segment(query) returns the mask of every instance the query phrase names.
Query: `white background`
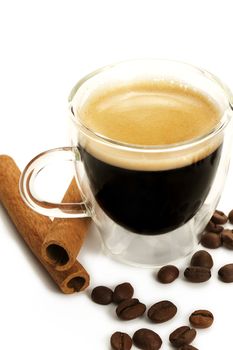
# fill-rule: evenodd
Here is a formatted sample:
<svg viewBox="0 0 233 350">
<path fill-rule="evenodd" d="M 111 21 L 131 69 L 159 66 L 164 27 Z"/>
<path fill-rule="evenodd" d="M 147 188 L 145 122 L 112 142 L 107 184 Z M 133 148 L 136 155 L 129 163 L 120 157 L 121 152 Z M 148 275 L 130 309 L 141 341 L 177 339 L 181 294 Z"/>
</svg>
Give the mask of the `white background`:
<svg viewBox="0 0 233 350">
<path fill-rule="evenodd" d="M 0 0 L 0 152 L 12 155 L 22 169 L 35 154 L 47 149 L 67 144 L 67 97 L 72 86 L 85 74 L 101 66 L 124 59 L 147 57 L 171 58 L 189 62 L 207 69 L 219 76 L 233 89 L 232 18 L 231 1 L 153 0 L 96 1 L 84 0 L 46 1 Z M 233 304 L 232 299 L 233 285 L 221 283 L 216 277 L 218 268 L 225 263 L 233 262 L 232 252 L 222 248 L 213 252 L 215 263 L 212 280 L 201 285 L 189 284 L 181 278 L 171 285 L 163 286 L 154 280 L 155 271 L 129 267 L 113 261 L 102 253 L 98 236 L 94 233 L 87 241 L 79 258 L 91 275 L 91 286 L 85 293 L 67 296 L 60 293 L 18 237 L 16 231 L 8 219 L 2 207 L 0 209 L 0 348 L 6 350 L 17 348 L 28 350 L 54 349 L 58 350 L 71 349 L 109 349 L 109 337 L 116 330 L 125 331 L 132 335 L 137 328 L 147 327 L 157 331 L 163 338 L 163 350 L 170 349 L 167 338 L 170 332 L 179 326 L 187 324 L 189 315 L 194 309 L 209 308 L 215 315 L 214 327 L 199 332 L 194 344 L 198 349 L 232 349 Z M 89 296 L 92 287 L 103 283 L 113 288 L 118 282 L 130 281 L 135 286 L 135 295 L 148 305 L 163 299 L 169 299 L 178 305 L 178 314 L 174 319 L 162 325 L 152 325 L 144 318 L 129 322 L 121 322 L 116 319 L 113 306 L 99 306 L 92 303 Z M 228 212 L 233 205 L 233 188 L 232 183 L 233 167 L 231 167 L 227 183 L 219 206 Z M 184 267 L 188 260 L 184 259 L 180 267 Z"/>
</svg>

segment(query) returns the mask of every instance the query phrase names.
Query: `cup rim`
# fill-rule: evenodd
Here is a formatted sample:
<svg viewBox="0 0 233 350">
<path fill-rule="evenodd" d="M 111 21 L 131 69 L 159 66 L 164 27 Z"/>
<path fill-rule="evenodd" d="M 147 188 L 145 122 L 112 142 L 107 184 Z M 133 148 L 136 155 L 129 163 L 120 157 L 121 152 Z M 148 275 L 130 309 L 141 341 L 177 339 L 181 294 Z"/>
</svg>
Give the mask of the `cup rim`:
<svg viewBox="0 0 233 350">
<path fill-rule="evenodd" d="M 192 64 L 176 60 L 166 59 L 159 59 L 153 58 L 151 59 L 133 59 L 117 62 L 113 64 L 104 66 L 86 75 L 78 81 L 71 91 L 68 99 L 70 111 L 70 116 L 72 120 L 79 128 L 83 133 L 99 142 L 110 145 L 124 150 L 140 152 L 164 152 L 177 151 L 191 147 L 194 147 L 208 140 L 222 132 L 228 124 L 230 120 L 228 111 L 233 109 L 233 96 L 229 88 L 215 75 L 204 69 L 198 67 Z M 122 64 L 144 61 L 164 62 L 180 64 L 187 68 L 196 70 L 200 74 L 204 75 L 218 85 L 224 93 L 229 103 L 228 107 L 224 110 L 221 118 L 218 124 L 211 130 L 205 134 L 189 140 L 182 142 L 165 145 L 141 145 L 124 142 L 112 139 L 93 130 L 87 127 L 74 113 L 72 105 L 72 101 L 74 97 L 83 84 L 90 79 L 95 76 Z"/>
</svg>

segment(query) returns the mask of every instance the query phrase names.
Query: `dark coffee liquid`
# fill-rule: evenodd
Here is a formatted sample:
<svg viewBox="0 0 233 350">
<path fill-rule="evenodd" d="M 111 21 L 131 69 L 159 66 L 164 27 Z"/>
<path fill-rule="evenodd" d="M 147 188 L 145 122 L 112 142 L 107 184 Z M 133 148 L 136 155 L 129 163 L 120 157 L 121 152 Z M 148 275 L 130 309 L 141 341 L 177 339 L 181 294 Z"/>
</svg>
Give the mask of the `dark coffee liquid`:
<svg viewBox="0 0 233 350">
<path fill-rule="evenodd" d="M 177 228 L 194 216 L 204 201 L 208 194 L 219 162 L 221 151 L 221 145 L 215 151 L 204 158 L 190 165 L 169 170 L 155 171 L 131 170 L 108 164 L 94 157 L 89 153 L 85 149 L 81 148 L 81 152 L 91 189 L 99 205 L 110 218 L 117 223 L 127 229 L 136 233 L 152 235 L 168 232 Z"/>
</svg>

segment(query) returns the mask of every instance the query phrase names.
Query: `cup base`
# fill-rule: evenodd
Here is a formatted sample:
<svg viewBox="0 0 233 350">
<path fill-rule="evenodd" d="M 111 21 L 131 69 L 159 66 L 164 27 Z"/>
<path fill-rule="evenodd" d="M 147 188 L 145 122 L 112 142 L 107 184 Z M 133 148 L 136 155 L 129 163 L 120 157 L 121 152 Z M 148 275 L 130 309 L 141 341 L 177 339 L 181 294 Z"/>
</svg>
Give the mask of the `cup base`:
<svg viewBox="0 0 233 350">
<path fill-rule="evenodd" d="M 159 261 L 155 260 L 153 263 L 143 262 L 145 261 L 141 262 L 136 261 L 136 259 L 131 259 L 131 257 L 126 255 L 120 254 L 113 254 L 103 243 L 103 252 L 108 256 L 121 263 L 134 267 L 149 269 L 153 269 L 160 268 L 163 266 L 168 265 L 174 265 L 176 266 L 180 264 L 184 258 L 185 258 L 192 255 L 197 248 L 198 247 L 198 243 L 196 243 L 192 248 L 189 252 L 188 250 L 181 258 L 180 256 L 173 260 L 163 260 Z"/>
<path fill-rule="evenodd" d="M 197 248 L 198 242 L 197 227 L 195 217 L 193 218 L 181 227 L 175 230 L 165 234 L 151 236 L 132 233 L 117 224 L 110 219 L 102 212 L 101 225 L 96 222 L 102 239 L 103 247 L 105 253 L 114 259 L 132 266 L 150 268 L 160 267 L 169 264 L 176 262 L 192 253 Z"/>
</svg>

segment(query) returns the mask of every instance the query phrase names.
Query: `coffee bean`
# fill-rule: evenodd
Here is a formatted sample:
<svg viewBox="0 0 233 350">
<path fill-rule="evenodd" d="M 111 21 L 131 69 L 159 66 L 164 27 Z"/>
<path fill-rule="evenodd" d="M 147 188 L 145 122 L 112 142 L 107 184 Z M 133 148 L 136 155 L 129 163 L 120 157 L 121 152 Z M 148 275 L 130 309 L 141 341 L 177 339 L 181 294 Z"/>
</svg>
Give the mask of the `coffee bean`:
<svg viewBox="0 0 233 350">
<path fill-rule="evenodd" d="M 107 287 L 103 286 L 99 286 L 97 287 L 96 287 L 92 290 L 91 297 L 94 302 L 98 304 L 105 305 L 110 304 L 112 301 L 113 293 L 111 289 Z"/>
<path fill-rule="evenodd" d="M 181 347 L 180 346 L 179 350 L 199 350 L 197 348 L 191 345 L 185 345 Z"/>
<path fill-rule="evenodd" d="M 161 345 L 162 345 L 162 341 L 159 335 L 153 331 L 152 330 L 143 328 L 138 330 L 134 333 L 133 338 L 134 345 L 140 349 L 145 350 L 156 350 L 160 349 Z"/>
<path fill-rule="evenodd" d="M 227 248 L 233 250 L 233 234 L 232 230 L 226 229 L 221 233 L 221 237 L 223 245 Z"/>
<path fill-rule="evenodd" d="M 233 223 L 233 210 L 231 210 L 228 215 L 229 220 L 232 225 Z"/>
<path fill-rule="evenodd" d="M 222 225 L 226 223 L 227 223 L 228 219 L 228 218 L 222 211 L 216 210 L 213 215 L 211 219 L 211 220 L 214 224 L 218 224 Z"/>
<path fill-rule="evenodd" d="M 222 226 L 214 224 L 212 221 L 208 221 L 210 222 L 208 223 L 205 229 L 207 232 L 218 233 L 223 232 L 221 231 L 225 228 Z"/>
<path fill-rule="evenodd" d="M 156 303 L 150 307 L 147 314 L 149 319 L 155 323 L 160 323 L 165 322 L 169 320 L 174 317 L 177 312 L 177 308 L 172 302 L 165 300 Z"/>
<path fill-rule="evenodd" d="M 196 310 L 190 315 L 189 320 L 191 325 L 196 328 L 207 328 L 211 326 L 213 322 L 214 318 L 213 314 L 210 311 L 206 310 Z"/>
<path fill-rule="evenodd" d="M 115 332 L 111 337 L 110 341 L 112 349 L 117 350 L 130 350 L 132 346 L 132 340 L 130 336 L 128 334 L 120 332 Z"/>
<path fill-rule="evenodd" d="M 184 275 L 190 282 L 197 283 L 205 282 L 210 279 L 211 275 L 211 273 L 210 269 L 204 267 L 196 266 L 189 266 L 191 267 L 187 267 L 184 272 Z"/>
<path fill-rule="evenodd" d="M 127 299 L 131 299 L 134 293 L 134 290 L 131 284 L 126 282 L 121 284 L 116 287 L 113 293 L 113 301 L 118 304 L 118 303 L 122 302 L 122 301 Z"/>
<path fill-rule="evenodd" d="M 165 284 L 173 282 L 179 275 L 179 271 L 177 267 L 172 265 L 165 265 L 167 266 L 163 266 L 158 272 L 157 277 L 160 282 Z"/>
<path fill-rule="evenodd" d="M 233 282 L 233 264 L 229 264 L 225 265 L 219 269 L 218 273 L 219 277 L 222 281 L 226 283 L 230 283 Z"/>
<path fill-rule="evenodd" d="M 182 346 L 190 344 L 194 339 L 196 336 L 196 330 L 191 328 L 187 326 L 183 326 L 178 328 L 170 334 L 169 339 L 171 343 L 174 347 L 178 348 Z"/>
<path fill-rule="evenodd" d="M 191 259 L 190 266 L 197 266 L 204 267 L 210 269 L 213 267 L 213 260 L 211 256 L 207 251 L 203 250 L 199 250 L 193 255 Z"/>
<path fill-rule="evenodd" d="M 130 320 L 134 319 L 143 315 L 146 310 L 146 306 L 137 299 L 135 298 L 133 299 L 128 299 L 121 302 L 118 306 L 116 310 L 116 313 L 119 318 L 123 320 Z"/>
<path fill-rule="evenodd" d="M 215 233 L 211 232 L 206 232 L 208 233 L 204 233 L 201 238 L 201 241 L 200 241 L 203 246 L 207 248 L 215 249 L 221 246 L 222 244 L 221 238 L 220 234 Z"/>
</svg>

